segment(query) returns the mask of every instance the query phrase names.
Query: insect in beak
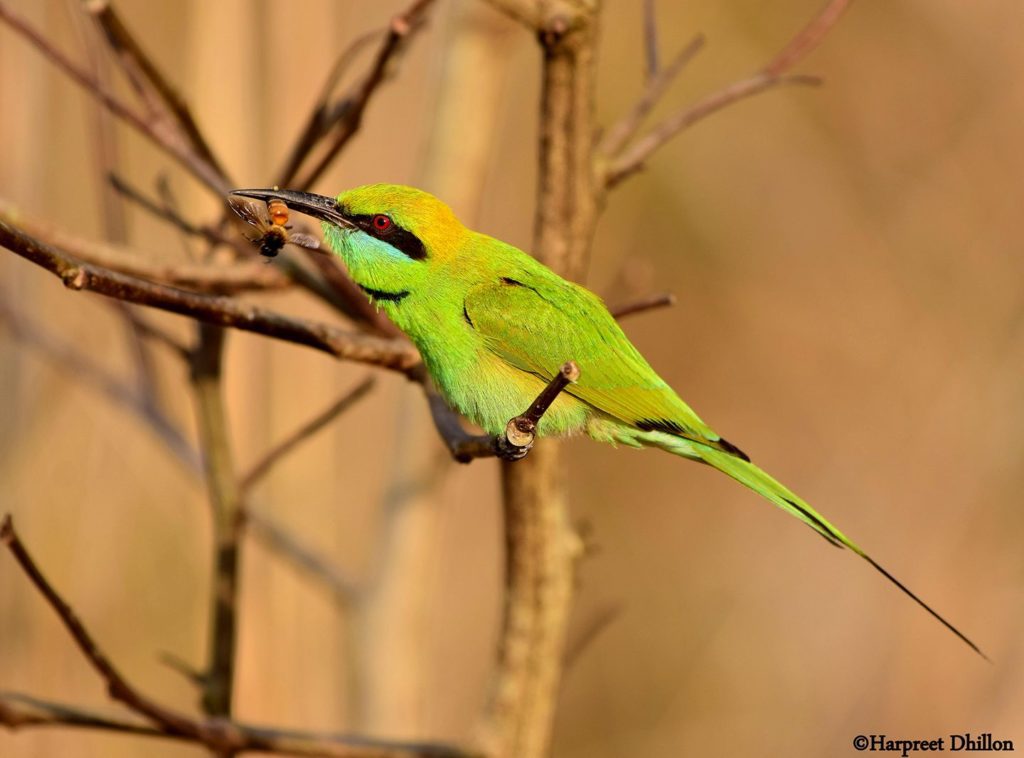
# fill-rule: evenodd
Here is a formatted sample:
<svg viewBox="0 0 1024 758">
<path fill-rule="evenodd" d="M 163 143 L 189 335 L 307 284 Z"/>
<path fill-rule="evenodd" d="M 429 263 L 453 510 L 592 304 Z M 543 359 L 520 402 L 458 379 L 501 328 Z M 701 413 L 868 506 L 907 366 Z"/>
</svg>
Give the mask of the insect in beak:
<svg viewBox="0 0 1024 758">
<path fill-rule="evenodd" d="M 229 196 L 240 196 L 269 202 L 275 200 L 281 201 L 290 209 L 343 228 L 352 229 L 356 228 L 354 224 L 344 216 L 335 199 L 330 197 L 309 193 L 286 190 L 268 189 L 244 189 L 232 191 Z"/>
</svg>

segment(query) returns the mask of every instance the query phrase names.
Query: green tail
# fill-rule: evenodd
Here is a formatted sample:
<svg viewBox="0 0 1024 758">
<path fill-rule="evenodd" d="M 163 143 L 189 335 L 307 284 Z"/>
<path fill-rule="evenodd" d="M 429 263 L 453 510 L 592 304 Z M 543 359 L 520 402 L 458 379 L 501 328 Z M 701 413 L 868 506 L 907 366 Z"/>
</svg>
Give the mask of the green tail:
<svg viewBox="0 0 1024 758">
<path fill-rule="evenodd" d="M 861 557 L 976 652 L 988 661 L 987 656 L 967 637 L 873 559 L 861 548 L 819 514 L 806 502 L 757 466 L 741 457 L 742 453 L 717 449 L 685 439 L 655 432 L 649 439 L 654 444 L 675 454 L 704 462 L 723 472 L 800 520 L 835 546 L 848 548 Z"/>
</svg>

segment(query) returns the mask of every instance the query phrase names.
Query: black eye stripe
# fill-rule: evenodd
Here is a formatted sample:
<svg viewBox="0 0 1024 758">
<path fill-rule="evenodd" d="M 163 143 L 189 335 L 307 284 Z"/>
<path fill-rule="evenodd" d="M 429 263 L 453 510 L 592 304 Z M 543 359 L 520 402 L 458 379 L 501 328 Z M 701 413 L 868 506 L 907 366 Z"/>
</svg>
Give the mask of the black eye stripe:
<svg viewBox="0 0 1024 758">
<path fill-rule="evenodd" d="M 421 240 L 414 234 L 392 222 L 386 230 L 380 230 L 374 225 L 373 220 L 376 214 L 371 215 L 348 215 L 347 218 L 357 225 L 360 229 L 368 234 L 389 244 L 413 260 L 423 260 L 428 256 Z"/>
</svg>

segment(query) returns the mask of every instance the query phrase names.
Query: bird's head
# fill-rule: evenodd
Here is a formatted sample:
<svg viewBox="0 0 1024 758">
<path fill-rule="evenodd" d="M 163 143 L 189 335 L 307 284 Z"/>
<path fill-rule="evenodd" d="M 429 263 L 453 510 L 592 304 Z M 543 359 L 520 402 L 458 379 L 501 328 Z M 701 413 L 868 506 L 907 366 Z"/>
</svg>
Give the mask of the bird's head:
<svg viewBox="0 0 1024 758">
<path fill-rule="evenodd" d="M 333 198 L 307 193 L 284 190 L 237 190 L 231 194 L 264 200 L 280 199 L 292 210 L 317 218 L 322 222 L 326 242 L 344 260 L 354 281 L 381 305 L 396 302 L 421 289 L 439 265 L 454 259 L 469 233 L 446 204 L 426 192 L 402 185 L 376 184 L 348 190 Z"/>
</svg>

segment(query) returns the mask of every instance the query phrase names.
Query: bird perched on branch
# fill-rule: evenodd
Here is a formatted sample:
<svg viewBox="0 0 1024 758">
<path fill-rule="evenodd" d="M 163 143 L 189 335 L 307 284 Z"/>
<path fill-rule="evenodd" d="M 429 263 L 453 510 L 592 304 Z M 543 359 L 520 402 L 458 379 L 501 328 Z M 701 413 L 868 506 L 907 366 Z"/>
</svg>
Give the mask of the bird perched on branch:
<svg viewBox="0 0 1024 758">
<path fill-rule="evenodd" d="M 584 433 L 598 441 L 637 447 L 654 447 L 715 467 L 798 519 L 834 545 L 849 549 L 863 558 L 978 653 L 977 646 L 870 557 L 801 498 L 751 462 L 741 449 L 714 432 L 662 379 L 635 348 L 596 294 L 559 276 L 518 248 L 465 227 L 446 204 L 426 192 L 405 186 L 378 184 L 351 189 L 334 198 L 285 190 L 238 190 L 232 194 L 267 201 L 282 200 L 288 207 L 321 220 L 327 245 L 342 258 L 353 280 L 417 346 L 434 384 L 452 407 L 491 434 L 502 434 L 509 420 L 521 413 L 557 374 L 564 362 L 575 360 L 581 377 L 559 395 L 537 424 L 539 436 Z"/>
</svg>

